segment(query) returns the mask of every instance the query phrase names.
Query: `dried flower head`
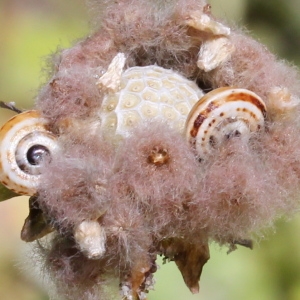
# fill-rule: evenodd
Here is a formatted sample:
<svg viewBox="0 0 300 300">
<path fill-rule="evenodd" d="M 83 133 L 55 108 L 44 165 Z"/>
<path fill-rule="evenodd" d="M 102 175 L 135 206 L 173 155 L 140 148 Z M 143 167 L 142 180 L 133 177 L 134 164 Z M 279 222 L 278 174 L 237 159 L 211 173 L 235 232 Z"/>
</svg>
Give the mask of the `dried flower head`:
<svg viewBox="0 0 300 300">
<path fill-rule="evenodd" d="M 23 193 L 31 195 L 30 212 L 22 231 L 22 240 L 32 241 L 52 232 L 48 239 L 39 243 L 40 255 L 47 273 L 56 284 L 57 293 L 68 299 L 109 299 L 104 286 L 113 278 L 119 280 L 122 297 L 129 300 L 146 298 L 146 293 L 153 288 L 157 254 L 175 262 L 192 293 L 199 292 L 199 281 L 203 266 L 209 258 L 209 241 L 215 241 L 232 249 L 238 244 L 252 248 L 252 235 L 258 235 L 280 216 L 290 214 L 297 209 L 300 183 L 299 71 L 280 61 L 263 46 L 239 30 L 230 28 L 211 14 L 209 5 L 203 0 L 152 1 L 140 0 L 101 1 L 94 0 L 89 3 L 94 15 L 95 30 L 88 38 L 61 52 L 55 62 L 54 74 L 37 96 L 34 118 L 17 117 L 0 131 L 1 169 L 0 178 L 3 184 L 15 191 L 21 192 L 28 181 L 31 187 Z M 51 137 L 52 148 L 46 147 L 36 127 L 41 121 L 43 134 Z M 202 85 L 213 91 L 203 96 Z M 7 146 L 13 138 L 13 147 Z"/>
</svg>

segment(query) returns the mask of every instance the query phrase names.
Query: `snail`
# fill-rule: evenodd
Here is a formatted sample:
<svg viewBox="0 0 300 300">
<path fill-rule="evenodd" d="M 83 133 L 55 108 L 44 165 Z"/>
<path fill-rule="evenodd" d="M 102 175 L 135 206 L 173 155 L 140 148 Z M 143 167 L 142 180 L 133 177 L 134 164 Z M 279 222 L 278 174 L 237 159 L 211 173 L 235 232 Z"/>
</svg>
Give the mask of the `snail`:
<svg viewBox="0 0 300 300">
<path fill-rule="evenodd" d="M 39 181 L 41 163 L 45 158 L 49 158 L 56 147 L 56 136 L 48 130 L 46 119 L 42 118 L 38 112 L 33 110 L 29 110 L 19 114 L 10 119 L 1 129 L 0 134 L 0 165 L 1 169 L 0 176 L 0 180 L 4 186 L 18 194 L 31 195 L 36 194 L 36 187 Z"/>
<path fill-rule="evenodd" d="M 292 95 L 290 91 L 286 88 L 281 87 L 279 86 L 275 86 L 269 91 L 268 95 L 269 109 L 269 113 L 270 115 L 273 120 L 277 120 L 282 119 L 283 116 L 288 118 L 290 117 L 295 113 L 297 113 L 297 107 L 299 106 L 300 100 L 298 96 Z"/>
<path fill-rule="evenodd" d="M 237 135 L 247 138 L 251 132 L 256 131 L 263 128 L 266 114 L 266 107 L 262 99 L 258 95 L 248 90 L 228 87 L 215 89 L 204 96 L 202 90 L 193 82 L 173 71 L 156 66 L 148 66 L 144 67 L 132 67 L 120 73 L 120 86 L 115 93 L 110 92 L 106 94 L 98 114 L 101 124 L 100 128 L 113 138 L 125 138 L 130 134 L 130 130 L 143 121 L 154 119 L 162 120 L 182 133 L 195 148 L 198 156 L 203 157 L 222 144 L 224 140 Z M 47 120 L 41 117 L 38 111 L 26 111 L 15 116 L 4 125 L 0 131 L 1 149 L 1 167 L 0 180 L 7 187 L 18 194 L 35 195 L 40 172 L 40 165 L 45 158 L 50 158 L 57 145 L 56 136 L 47 129 Z"/>
<path fill-rule="evenodd" d="M 238 88 L 225 87 L 216 89 L 207 94 L 198 101 L 188 115 L 186 122 L 185 132 L 187 140 L 195 147 L 196 151 L 200 158 L 212 152 L 213 148 L 218 148 L 223 141 L 234 136 L 240 136 L 243 138 L 249 138 L 251 132 L 257 131 L 263 128 L 266 115 L 266 106 L 263 100 L 257 95 L 249 90 Z"/>
</svg>

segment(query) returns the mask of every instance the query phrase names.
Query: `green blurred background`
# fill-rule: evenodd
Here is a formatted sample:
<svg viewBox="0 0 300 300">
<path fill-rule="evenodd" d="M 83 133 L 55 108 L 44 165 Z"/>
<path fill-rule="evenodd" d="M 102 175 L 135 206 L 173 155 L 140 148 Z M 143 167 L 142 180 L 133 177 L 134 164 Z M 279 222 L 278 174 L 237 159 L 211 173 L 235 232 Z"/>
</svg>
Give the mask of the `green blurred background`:
<svg viewBox="0 0 300 300">
<path fill-rule="evenodd" d="M 253 251 L 241 248 L 229 255 L 226 254 L 226 249 L 221 249 L 216 245 L 211 245 L 211 259 L 205 267 L 200 282 L 201 286 L 199 295 L 191 295 L 185 286 L 179 273 L 172 263 L 162 265 L 156 276 L 157 283 L 154 291 L 150 293 L 149 300 L 171 299 L 176 300 L 208 299 L 217 300 L 254 300 L 300 300 L 300 214 L 288 222 L 278 222 L 275 234 L 272 230 L 266 234 L 266 239 L 256 244 Z M 46 79 L 44 68 L 49 54 L 54 53 L 58 47 L 68 47 L 72 42 L 88 33 L 88 18 L 83 0 L 64 1 L 54 0 L 0 0 L 0 101 L 15 101 L 20 108 L 29 108 L 33 106 L 35 96 L 39 88 Z M 300 42 L 300 0 L 211 0 L 213 12 L 221 18 L 230 20 L 231 24 L 236 24 L 247 28 L 253 36 L 265 44 L 280 57 L 286 59 L 299 66 L 300 62 L 299 46 Z M 44 300 L 48 299 L 27 256 L 31 249 L 19 239 L 19 233 L 28 212 L 27 205 L 28 201 L 24 196 L 0 203 L 0 300 Z M 2 125 L 13 114 L 8 111 L 0 110 L 0 121 Z"/>
</svg>

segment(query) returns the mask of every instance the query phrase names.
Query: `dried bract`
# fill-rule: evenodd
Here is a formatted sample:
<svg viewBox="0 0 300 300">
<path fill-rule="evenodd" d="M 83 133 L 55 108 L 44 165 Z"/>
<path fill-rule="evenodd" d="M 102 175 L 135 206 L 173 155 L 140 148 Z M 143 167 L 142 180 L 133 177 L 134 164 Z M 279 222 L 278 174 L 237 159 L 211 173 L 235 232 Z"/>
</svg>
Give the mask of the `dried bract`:
<svg viewBox="0 0 300 300">
<path fill-rule="evenodd" d="M 95 30 L 90 36 L 58 54 L 54 62 L 53 74 L 36 99 L 35 111 L 19 114 L 0 129 L 0 179 L 4 185 L 16 192 L 31 195 L 30 212 L 22 230 L 22 239 L 29 242 L 39 238 L 38 247 L 43 264 L 42 268 L 55 283 L 57 293 L 66 299 L 91 300 L 111 298 L 104 288 L 109 283 L 120 286 L 121 298 L 129 300 L 145 299 L 148 291 L 153 289 L 157 255 L 163 255 L 166 260 L 174 261 L 192 293 L 199 292 L 199 281 L 203 266 L 209 258 L 209 242 L 214 241 L 233 250 L 239 245 L 252 248 L 252 236 L 258 236 L 278 218 L 295 212 L 299 206 L 300 180 L 300 116 L 299 111 L 300 79 L 298 70 L 279 60 L 262 45 L 237 29 L 232 29 L 211 14 L 210 7 L 204 0 L 131 0 L 107 1 L 93 0 L 88 2 L 94 13 Z M 14 137 L 14 132 L 26 134 L 32 138 L 27 146 Z M 50 145 L 44 143 L 43 135 L 47 135 Z M 29 170 L 33 170 L 32 174 L 18 176 Z M 51 232 L 46 241 L 40 239 Z"/>
</svg>

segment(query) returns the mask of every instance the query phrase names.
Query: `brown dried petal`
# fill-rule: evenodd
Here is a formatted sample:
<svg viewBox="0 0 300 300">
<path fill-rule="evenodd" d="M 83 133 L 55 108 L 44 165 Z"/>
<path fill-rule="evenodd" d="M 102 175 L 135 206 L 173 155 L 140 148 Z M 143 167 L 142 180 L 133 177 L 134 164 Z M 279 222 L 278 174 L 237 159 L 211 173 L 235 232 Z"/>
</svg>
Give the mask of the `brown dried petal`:
<svg viewBox="0 0 300 300">
<path fill-rule="evenodd" d="M 206 242 L 199 244 L 192 244 L 188 243 L 183 239 L 178 239 L 173 238 L 166 240 L 161 243 L 162 253 L 168 258 L 174 261 L 180 271 L 187 286 L 193 294 L 199 293 L 199 282 L 203 267 L 210 257 L 208 243 Z"/>
<path fill-rule="evenodd" d="M 43 237 L 54 230 L 49 224 L 46 220 L 42 210 L 39 207 L 38 202 L 36 202 L 36 197 L 32 196 L 34 197 L 30 197 L 29 202 L 29 214 L 25 221 L 25 222 L 21 231 L 21 239 L 26 242 L 30 242 L 34 241 Z"/>
</svg>

